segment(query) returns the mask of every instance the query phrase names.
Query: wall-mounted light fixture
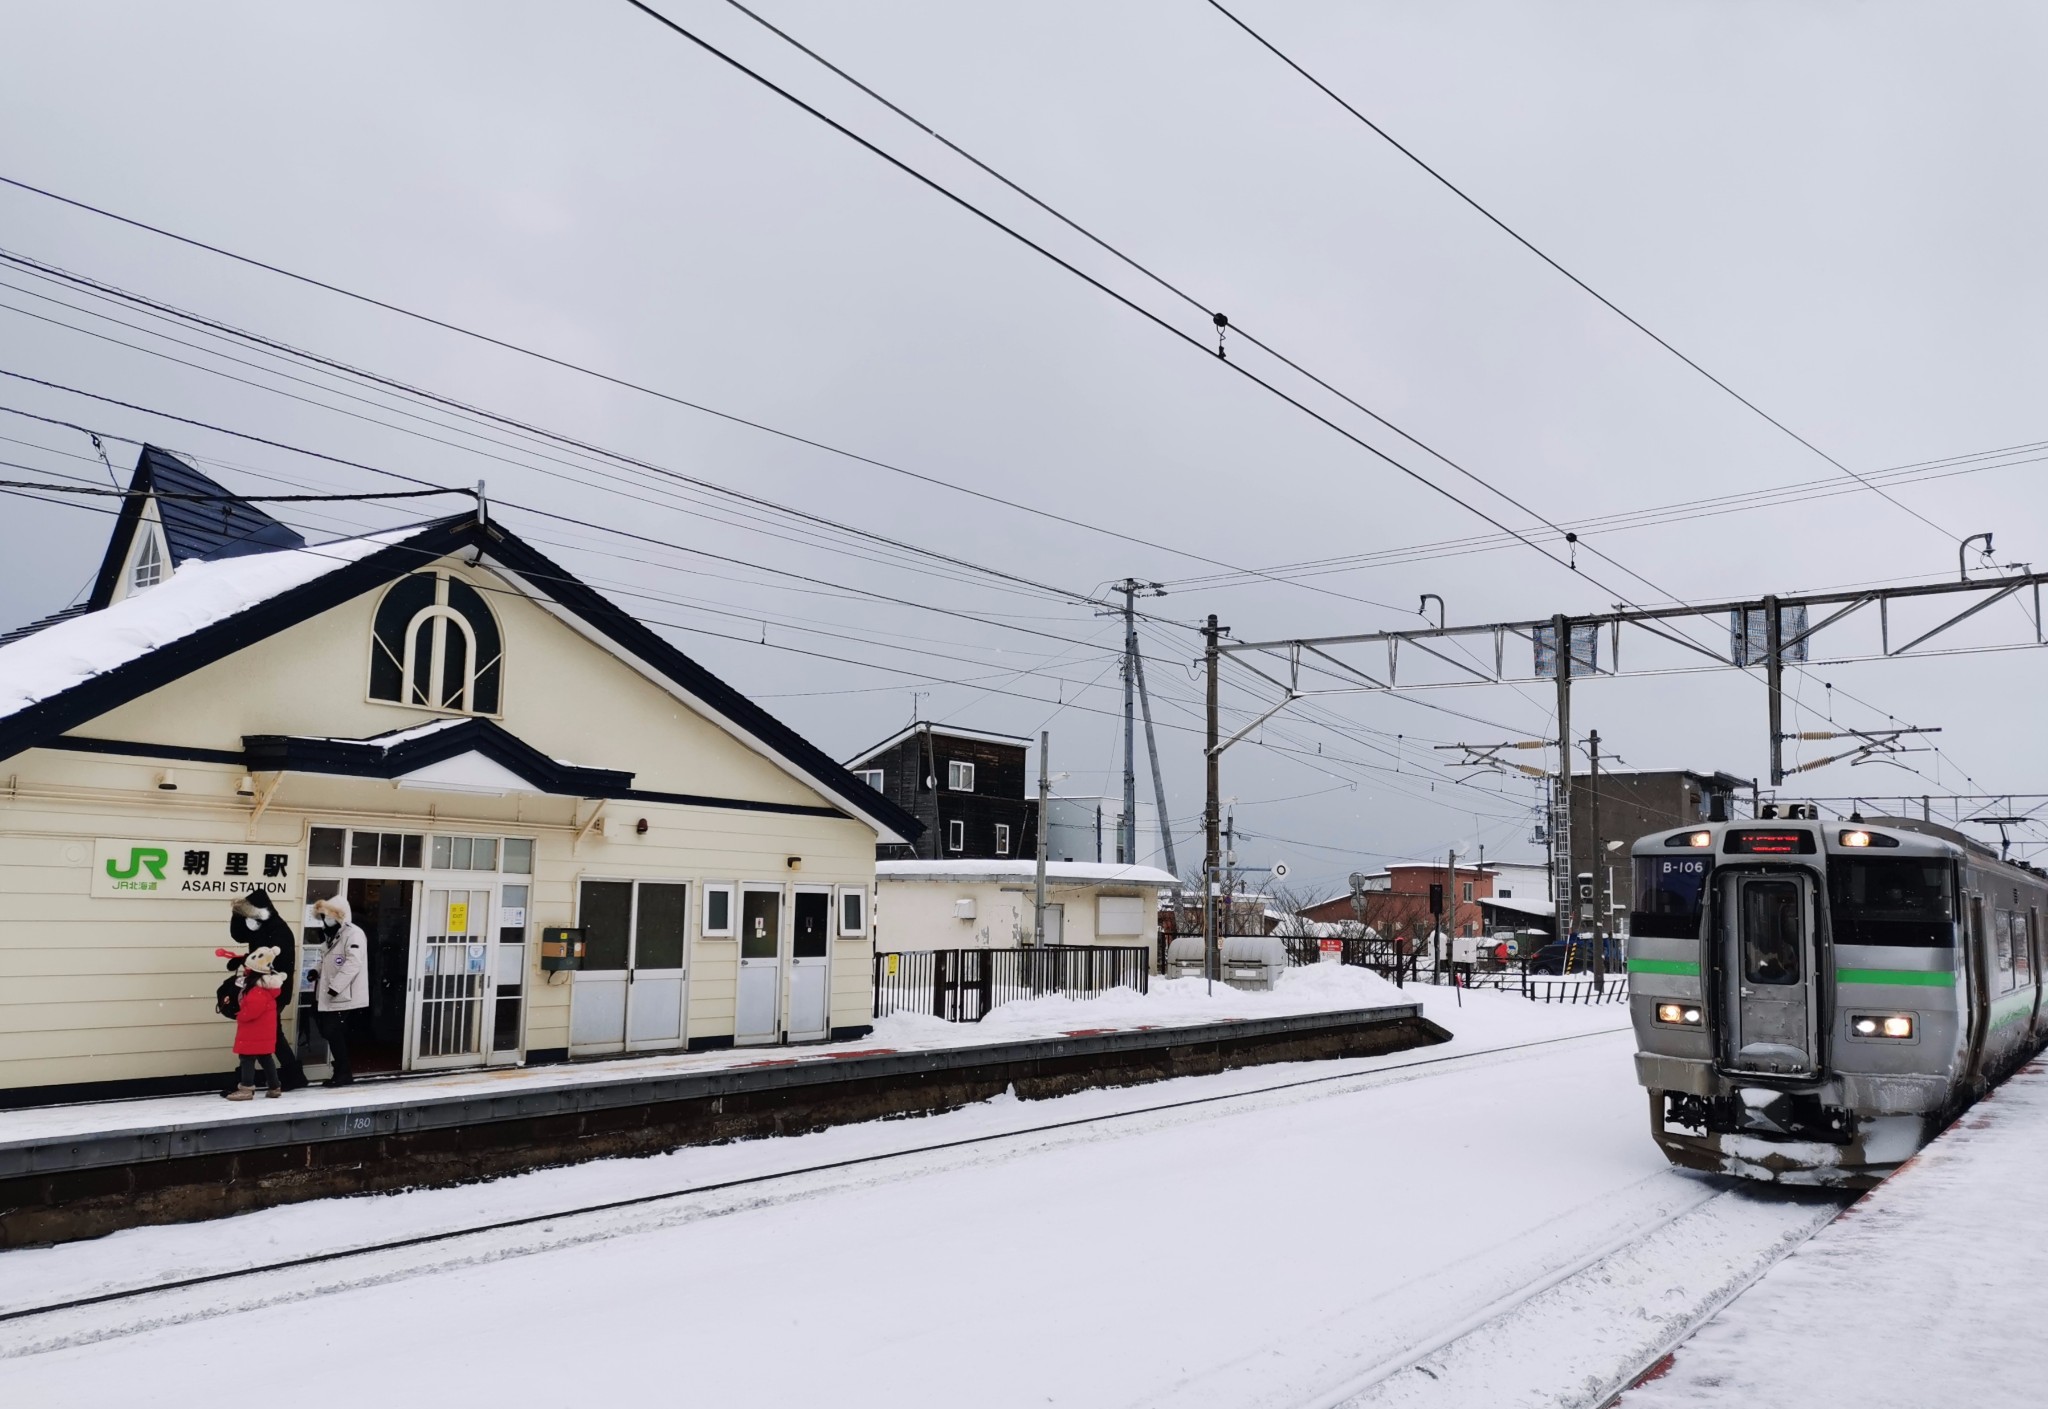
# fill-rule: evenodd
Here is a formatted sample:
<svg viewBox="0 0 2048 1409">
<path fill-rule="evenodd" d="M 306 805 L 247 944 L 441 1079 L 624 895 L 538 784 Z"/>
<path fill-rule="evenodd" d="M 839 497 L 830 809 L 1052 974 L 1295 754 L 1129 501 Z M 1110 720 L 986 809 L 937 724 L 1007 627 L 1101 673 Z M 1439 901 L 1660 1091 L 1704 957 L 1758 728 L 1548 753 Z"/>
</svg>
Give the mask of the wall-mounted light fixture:
<svg viewBox="0 0 2048 1409">
<path fill-rule="evenodd" d="M 802 860 L 801 856 L 790 856 L 786 858 L 787 868 L 793 871 L 801 870 Z"/>
<path fill-rule="evenodd" d="M 239 781 L 236 790 L 238 796 L 247 797 L 253 797 L 256 792 L 256 785 L 252 775 L 245 772 Z"/>
<path fill-rule="evenodd" d="M 647 818 L 643 817 L 638 819 L 635 825 L 635 832 L 640 835 L 644 835 L 650 830 L 650 825 Z"/>
<path fill-rule="evenodd" d="M 157 789 L 166 792 L 179 790 L 174 771 L 166 770 L 157 774 L 156 785 Z"/>
</svg>

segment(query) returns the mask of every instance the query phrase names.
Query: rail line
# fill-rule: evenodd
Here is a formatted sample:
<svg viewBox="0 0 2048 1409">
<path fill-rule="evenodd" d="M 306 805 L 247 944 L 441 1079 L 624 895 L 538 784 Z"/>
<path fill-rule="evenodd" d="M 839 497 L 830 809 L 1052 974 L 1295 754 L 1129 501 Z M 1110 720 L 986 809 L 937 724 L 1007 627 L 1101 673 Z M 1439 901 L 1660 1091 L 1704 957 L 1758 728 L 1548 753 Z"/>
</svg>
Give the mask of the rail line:
<svg viewBox="0 0 2048 1409">
<path fill-rule="evenodd" d="M 1701 1189 L 1700 1196 L 1663 1211 L 1594 1248 L 1549 1267 L 1468 1314 L 1301 1403 L 1298 1409 L 1365 1409 L 1369 1406 L 1456 1404 L 1494 1400 L 1499 1386 L 1469 1382 L 1486 1374 L 1464 1375 L 1454 1355 L 1459 1344 L 1501 1350 L 1501 1340 L 1520 1330 L 1539 1339 L 1548 1332 L 1530 1314 L 1550 1293 L 1577 1294 L 1621 1318 L 1633 1312 L 1649 1323 L 1647 1337 L 1593 1364 L 1582 1363 L 1557 1374 L 1545 1403 L 1560 1409 L 1610 1409 L 1629 1388 L 1797 1247 L 1839 1217 L 1853 1199 L 1805 1189 L 1798 1198 L 1804 1216 L 1789 1214 L 1769 1238 L 1752 1231 L 1754 1242 L 1721 1267 L 1719 1279 L 1699 1301 L 1662 1320 L 1650 1317 L 1621 1267 L 1629 1257 L 1690 1219 L 1712 1220 L 1742 1200 L 1769 1201 L 1769 1190 L 1743 1186 Z M 1585 1308 L 1575 1305 L 1560 1313 L 1583 1325 Z M 1429 1381 L 1396 1383 L 1411 1371 Z"/>
<path fill-rule="evenodd" d="M 1340 1083 L 1370 1087 L 1427 1068 L 1451 1069 L 1535 1049 L 1610 1036 L 1630 1029 L 1619 1026 L 1312 1077 L 918 1145 L 626 1197 L 577 1207 L 496 1220 L 45 1303 L 0 1311 L 0 1325 L 16 1325 L 65 1313 L 166 1296 L 202 1288 L 442 1244 L 707 1196 L 733 1193 L 821 1175 L 1223 1103 L 1253 1101 L 1275 1094 Z M 201 1308 L 192 1313 L 60 1338 L 57 1342 L 0 1347 L 0 1358 L 9 1358 L 228 1312 Z M 646 1224 L 635 1224 L 501 1251 L 500 1257 L 520 1256 L 649 1230 Z M 374 1282 L 443 1270 L 444 1263 L 365 1279 Z M 323 1295 L 351 1285 L 346 1282 L 309 1290 L 306 1295 Z M 723 1212 L 736 1212 L 778 1199 L 739 1202 Z"/>
</svg>

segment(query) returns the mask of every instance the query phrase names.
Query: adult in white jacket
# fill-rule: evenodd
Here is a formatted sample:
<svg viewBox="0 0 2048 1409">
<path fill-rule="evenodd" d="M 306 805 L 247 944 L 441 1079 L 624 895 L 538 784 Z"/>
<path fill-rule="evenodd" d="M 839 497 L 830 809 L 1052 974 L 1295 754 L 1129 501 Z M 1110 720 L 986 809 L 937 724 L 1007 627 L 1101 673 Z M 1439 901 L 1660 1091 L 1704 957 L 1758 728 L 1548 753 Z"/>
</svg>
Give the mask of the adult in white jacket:
<svg viewBox="0 0 2048 1409">
<path fill-rule="evenodd" d="M 349 1013 L 368 1007 L 367 936 L 353 921 L 347 899 L 338 896 L 314 902 L 313 910 L 327 943 L 315 973 L 317 1011 L 316 1023 L 329 1048 L 333 1071 L 325 1086 L 351 1085 L 354 1078 L 350 1064 L 348 1033 Z"/>
</svg>

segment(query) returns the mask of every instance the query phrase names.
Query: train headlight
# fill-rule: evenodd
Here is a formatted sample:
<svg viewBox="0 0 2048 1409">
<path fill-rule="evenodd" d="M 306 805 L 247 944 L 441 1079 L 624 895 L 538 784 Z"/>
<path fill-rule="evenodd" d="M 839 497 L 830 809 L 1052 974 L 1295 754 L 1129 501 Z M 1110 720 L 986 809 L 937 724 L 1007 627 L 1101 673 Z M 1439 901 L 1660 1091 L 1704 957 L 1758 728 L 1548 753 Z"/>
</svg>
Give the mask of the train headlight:
<svg viewBox="0 0 2048 1409">
<path fill-rule="evenodd" d="M 1687 839 L 1687 845 L 1696 848 L 1703 848 L 1711 846 L 1713 838 L 1711 832 L 1705 831 L 1697 831 L 1690 834 Z"/>
<path fill-rule="evenodd" d="M 1703 1019 L 1702 1010 L 1696 1005 L 1676 1003 L 1659 1003 L 1656 1009 L 1656 1019 L 1661 1023 L 1684 1026 L 1699 1026 Z"/>
<path fill-rule="evenodd" d="M 1871 835 L 1868 831 L 1856 830 L 1847 830 L 1842 833 L 1839 840 L 1841 845 L 1845 847 L 1866 848 L 1871 845 Z"/>
<path fill-rule="evenodd" d="M 1915 1025 L 1913 1016 L 1904 1014 L 1878 1015 L 1859 1014 L 1851 1019 L 1851 1030 L 1859 1037 L 1901 1040 L 1910 1040 L 1914 1037 Z"/>
</svg>

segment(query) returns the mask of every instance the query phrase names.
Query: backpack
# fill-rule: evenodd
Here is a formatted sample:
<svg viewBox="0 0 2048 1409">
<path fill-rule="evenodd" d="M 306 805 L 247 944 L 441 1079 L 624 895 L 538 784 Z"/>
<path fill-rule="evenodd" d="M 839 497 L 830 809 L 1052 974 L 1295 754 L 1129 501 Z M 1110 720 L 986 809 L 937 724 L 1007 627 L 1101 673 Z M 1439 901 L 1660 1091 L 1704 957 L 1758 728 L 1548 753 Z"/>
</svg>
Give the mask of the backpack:
<svg viewBox="0 0 2048 1409">
<path fill-rule="evenodd" d="M 221 1016 L 234 1021 L 238 1016 L 242 994 L 242 988 L 236 975 L 230 974 L 217 989 L 214 1004 L 216 1012 Z"/>
</svg>

